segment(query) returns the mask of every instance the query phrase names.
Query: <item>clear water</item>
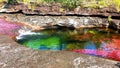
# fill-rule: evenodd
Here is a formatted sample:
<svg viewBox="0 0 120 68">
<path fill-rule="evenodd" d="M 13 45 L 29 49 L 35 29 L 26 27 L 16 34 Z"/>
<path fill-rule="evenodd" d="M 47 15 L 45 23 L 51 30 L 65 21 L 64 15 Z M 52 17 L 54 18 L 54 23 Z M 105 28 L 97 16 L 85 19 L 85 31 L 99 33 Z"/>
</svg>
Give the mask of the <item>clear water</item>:
<svg viewBox="0 0 120 68">
<path fill-rule="evenodd" d="M 115 31 L 101 28 L 92 28 L 86 29 L 88 28 L 82 28 L 78 30 L 72 30 L 64 28 L 62 29 L 55 29 L 45 30 L 37 32 L 33 32 L 26 34 L 25 34 L 18 36 L 18 38 L 17 42 L 25 46 L 29 47 L 33 49 L 40 50 L 63 50 L 75 52 L 86 54 L 97 56 L 98 56 L 111 59 L 115 60 L 120 61 L 120 34 L 116 33 Z"/>
</svg>

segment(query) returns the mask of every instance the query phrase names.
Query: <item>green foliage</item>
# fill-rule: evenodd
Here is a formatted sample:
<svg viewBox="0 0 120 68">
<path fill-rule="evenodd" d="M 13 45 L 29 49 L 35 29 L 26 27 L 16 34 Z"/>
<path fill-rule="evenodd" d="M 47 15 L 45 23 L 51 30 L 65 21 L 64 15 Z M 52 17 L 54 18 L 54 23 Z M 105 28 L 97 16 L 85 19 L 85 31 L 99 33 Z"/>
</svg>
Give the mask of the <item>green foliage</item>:
<svg viewBox="0 0 120 68">
<path fill-rule="evenodd" d="M 89 30 L 89 33 L 94 34 L 94 35 L 99 33 L 97 32 L 99 31 L 93 30 Z"/>
<path fill-rule="evenodd" d="M 35 6 L 38 4 L 48 4 L 55 3 L 53 2 L 59 3 L 65 8 L 72 10 L 78 6 L 86 7 L 91 8 L 102 8 L 107 7 L 114 6 L 119 13 L 120 9 L 120 0 L 0 0 L 0 3 L 4 1 L 5 1 L 9 4 L 14 4 L 18 2 L 22 2 L 26 4 L 27 4 L 29 9 L 33 9 L 34 11 Z M 31 3 L 30 1 L 34 1 L 34 4 L 33 2 Z M 61 11 L 62 13 L 62 10 Z"/>
<path fill-rule="evenodd" d="M 112 20 L 111 16 L 108 16 L 108 21 L 110 22 Z"/>
<path fill-rule="evenodd" d="M 53 0 L 45 0 L 45 2 L 49 3 L 53 3 L 55 1 Z"/>
<path fill-rule="evenodd" d="M 107 6 L 105 1 L 103 0 L 102 0 L 98 2 L 98 7 L 101 8 L 106 7 Z"/>
<path fill-rule="evenodd" d="M 8 0 L 7 3 L 10 4 L 14 4 L 18 3 L 17 0 Z"/>
<path fill-rule="evenodd" d="M 105 0 L 101 0 L 97 1 L 98 0 L 94 0 L 89 2 L 87 3 L 89 4 L 85 4 L 84 7 L 97 8 L 103 8 L 108 6 L 108 3 L 107 5 Z"/>
<path fill-rule="evenodd" d="M 81 1 L 83 0 L 63 0 L 63 2 L 61 4 L 65 7 L 71 10 L 75 8 L 76 8 L 76 7 L 81 5 Z"/>
<path fill-rule="evenodd" d="M 63 6 L 68 8 L 71 9 L 75 8 L 77 5 L 76 4 L 77 0 L 66 0 L 62 2 L 62 4 Z"/>
<path fill-rule="evenodd" d="M 120 10 L 120 0 L 113 0 L 113 2 L 115 5 L 116 10 L 119 12 Z"/>
</svg>

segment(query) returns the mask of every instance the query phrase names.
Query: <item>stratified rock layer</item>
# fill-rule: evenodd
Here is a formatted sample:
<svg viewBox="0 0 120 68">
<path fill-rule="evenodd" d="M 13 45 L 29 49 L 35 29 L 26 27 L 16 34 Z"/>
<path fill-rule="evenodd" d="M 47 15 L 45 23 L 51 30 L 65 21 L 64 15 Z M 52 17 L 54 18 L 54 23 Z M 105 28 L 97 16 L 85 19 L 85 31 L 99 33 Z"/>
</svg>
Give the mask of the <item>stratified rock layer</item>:
<svg viewBox="0 0 120 68">
<path fill-rule="evenodd" d="M 30 27 L 31 25 L 33 29 L 37 29 L 37 26 L 39 30 L 40 27 L 46 27 L 44 28 L 49 27 L 51 27 L 55 25 L 61 26 L 72 27 L 76 28 L 87 27 L 107 27 L 109 23 L 108 23 L 107 19 L 103 18 L 95 17 L 86 17 L 72 16 L 39 16 L 33 15 L 35 16 L 29 16 L 21 14 L 11 14 L 13 15 L 9 14 L 1 14 L 0 16 L 4 16 L 8 18 L 10 20 L 16 22 L 14 21 L 19 22 L 26 24 L 29 24 Z"/>
</svg>

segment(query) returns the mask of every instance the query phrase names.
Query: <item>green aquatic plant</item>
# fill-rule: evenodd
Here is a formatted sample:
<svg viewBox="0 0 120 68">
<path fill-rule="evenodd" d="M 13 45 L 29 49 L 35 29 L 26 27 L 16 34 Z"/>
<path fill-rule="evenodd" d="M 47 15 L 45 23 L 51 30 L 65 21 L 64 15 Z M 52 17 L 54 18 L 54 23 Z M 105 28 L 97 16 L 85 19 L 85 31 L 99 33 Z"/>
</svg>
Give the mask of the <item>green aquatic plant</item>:
<svg viewBox="0 0 120 68">
<path fill-rule="evenodd" d="M 34 49 L 38 49 L 44 46 L 45 47 L 49 49 L 53 48 L 54 46 L 55 48 L 59 47 L 60 43 L 60 39 L 57 37 L 53 37 L 55 36 L 51 37 L 50 37 L 42 39 L 36 39 L 32 40 L 32 39 L 25 42 L 22 44 L 24 45 Z"/>
</svg>

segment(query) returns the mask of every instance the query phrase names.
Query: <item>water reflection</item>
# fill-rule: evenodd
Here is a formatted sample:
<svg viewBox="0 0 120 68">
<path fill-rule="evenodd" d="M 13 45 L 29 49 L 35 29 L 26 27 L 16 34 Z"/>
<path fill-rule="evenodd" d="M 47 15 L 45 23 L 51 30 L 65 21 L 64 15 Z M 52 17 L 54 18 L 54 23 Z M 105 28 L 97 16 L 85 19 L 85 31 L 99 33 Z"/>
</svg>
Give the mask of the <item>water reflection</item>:
<svg viewBox="0 0 120 68">
<path fill-rule="evenodd" d="M 73 30 L 64 29 L 60 30 L 54 29 L 55 30 L 50 29 L 52 30 L 45 30 L 38 32 L 35 33 L 37 34 L 30 34 L 18 36 L 19 37 L 18 42 L 19 43 L 31 48 L 41 50 L 64 50 L 76 52 L 86 54 L 98 56 L 107 58 L 116 60 L 120 61 L 120 35 L 115 33 L 114 31 L 110 30 L 101 29 L 95 28 L 91 29 L 87 29 L 83 28 L 85 29 Z"/>
</svg>

